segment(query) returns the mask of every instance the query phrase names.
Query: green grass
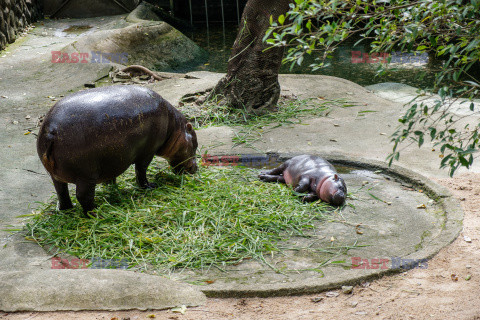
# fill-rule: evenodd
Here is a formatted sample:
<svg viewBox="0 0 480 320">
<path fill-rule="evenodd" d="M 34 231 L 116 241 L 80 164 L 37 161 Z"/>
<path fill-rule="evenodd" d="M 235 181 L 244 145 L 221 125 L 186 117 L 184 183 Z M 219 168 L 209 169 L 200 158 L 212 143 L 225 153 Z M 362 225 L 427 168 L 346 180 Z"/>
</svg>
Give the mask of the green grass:
<svg viewBox="0 0 480 320">
<path fill-rule="evenodd" d="M 257 177 L 258 171 L 253 169 L 237 167 L 227 169 L 215 167 L 200 167 L 198 175 L 174 176 L 163 162 L 156 160 L 150 167 L 149 174 L 159 186 L 154 190 L 140 190 L 135 183 L 133 168 L 118 178 L 117 186 L 98 186 L 96 194 L 97 213 L 99 218 L 85 218 L 78 205 L 69 212 L 55 212 L 55 203 L 46 204 L 27 226 L 30 236 L 48 249 L 57 248 L 63 252 L 82 258 L 126 259 L 141 268 L 168 270 L 183 268 L 204 268 L 232 264 L 251 258 L 262 260 L 263 254 L 279 251 L 280 240 L 290 236 L 305 236 L 304 231 L 314 228 L 314 220 L 323 220 L 333 208 L 321 202 L 303 203 L 293 194 L 291 189 L 282 184 L 260 182 Z"/>
<path fill-rule="evenodd" d="M 200 127 L 204 127 L 220 125 L 254 127 L 261 127 L 276 124 L 276 125 L 301 123 L 301 118 L 308 116 L 323 116 L 329 108 L 336 105 L 343 106 L 342 102 L 330 100 L 321 100 L 316 98 L 304 99 L 288 99 L 282 98 L 277 105 L 277 110 L 261 115 L 247 114 L 246 110 L 238 109 L 232 109 L 227 105 L 217 104 L 213 102 L 207 102 L 200 106 L 194 107 L 192 106 L 188 109 L 179 108 L 187 117 L 191 119 Z"/>
<path fill-rule="evenodd" d="M 317 98 L 305 99 L 288 99 L 282 98 L 279 102 L 276 111 L 260 115 L 247 114 L 245 110 L 239 109 L 232 109 L 227 105 L 223 105 L 212 102 L 207 102 L 200 106 L 185 105 L 179 108 L 196 127 L 204 127 L 224 125 L 238 127 L 238 130 L 232 140 L 234 147 L 242 144 L 253 148 L 253 143 L 260 139 L 263 133 L 275 128 L 286 125 L 302 124 L 302 119 L 306 117 L 313 117 L 326 116 L 333 106 L 344 107 L 347 102 L 338 100 L 326 100 Z"/>
</svg>

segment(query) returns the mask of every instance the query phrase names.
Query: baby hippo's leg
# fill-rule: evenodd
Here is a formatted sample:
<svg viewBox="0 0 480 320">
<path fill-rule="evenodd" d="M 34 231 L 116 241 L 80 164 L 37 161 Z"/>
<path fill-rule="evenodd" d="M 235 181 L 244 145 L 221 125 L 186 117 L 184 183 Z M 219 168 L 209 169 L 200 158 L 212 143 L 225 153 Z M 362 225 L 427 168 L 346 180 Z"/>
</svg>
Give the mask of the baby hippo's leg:
<svg viewBox="0 0 480 320">
<path fill-rule="evenodd" d="M 310 193 L 302 198 L 302 201 L 305 202 L 311 202 L 315 201 L 319 199 L 318 195 L 314 192 L 310 192 Z"/>
<path fill-rule="evenodd" d="M 274 175 L 264 174 L 260 174 L 259 176 L 260 180 L 264 181 L 265 182 L 276 182 L 285 183 L 285 179 L 284 179 L 283 175 Z"/>
<path fill-rule="evenodd" d="M 259 175 L 260 180 L 267 182 L 278 182 L 285 183 L 285 180 L 283 176 L 283 172 L 286 168 L 286 164 L 284 163 L 278 167 L 268 171 Z"/>
<path fill-rule="evenodd" d="M 310 185 L 310 180 L 308 177 L 304 176 L 302 176 L 298 184 L 294 189 L 294 191 L 299 193 L 303 193 L 307 191 Z"/>
</svg>

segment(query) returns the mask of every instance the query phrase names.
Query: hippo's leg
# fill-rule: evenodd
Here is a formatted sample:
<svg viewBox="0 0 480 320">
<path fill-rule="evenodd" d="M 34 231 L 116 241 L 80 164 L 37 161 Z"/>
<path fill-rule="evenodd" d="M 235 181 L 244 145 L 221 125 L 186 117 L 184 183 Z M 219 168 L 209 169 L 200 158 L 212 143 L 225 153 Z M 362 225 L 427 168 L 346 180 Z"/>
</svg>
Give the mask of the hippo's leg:
<svg viewBox="0 0 480 320">
<path fill-rule="evenodd" d="M 59 204 L 58 209 L 61 210 L 65 210 L 73 208 L 73 205 L 71 201 L 68 189 L 68 184 L 56 180 L 52 177 L 53 182 L 58 198 Z"/>
<path fill-rule="evenodd" d="M 278 167 L 275 168 L 269 171 L 265 172 L 266 175 L 279 175 L 283 174 L 284 170 L 286 169 L 287 165 L 288 164 L 284 163 Z"/>
<path fill-rule="evenodd" d="M 142 159 L 136 162 L 135 163 L 136 180 L 138 185 L 142 188 L 147 189 L 151 189 L 156 187 L 156 183 L 149 183 L 147 179 L 146 172 L 149 165 L 153 158 L 153 156 L 151 157 L 146 159 Z"/>
<path fill-rule="evenodd" d="M 302 176 L 300 180 L 297 186 L 298 187 L 295 187 L 294 191 L 299 193 L 303 193 L 307 191 L 310 185 L 310 181 L 309 177 L 305 176 Z"/>
<path fill-rule="evenodd" d="M 264 181 L 265 182 L 276 182 L 285 183 L 285 179 L 284 179 L 283 175 L 274 175 L 264 174 L 260 174 L 259 176 L 260 180 Z"/>
<path fill-rule="evenodd" d="M 278 167 L 261 174 L 258 175 L 259 179 L 266 182 L 278 182 L 285 183 L 285 180 L 283 176 L 283 173 L 287 166 L 286 163 L 284 163 Z"/>
<path fill-rule="evenodd" d="M 96 183 L 95 182 L 83 181 L 78 181 L 76 184 L 76 195 L 77 199 L 81 205 L 85 214 L 95 208 L 94 202 L 95 188 Z"/>
<path fill-rule="evenodd" d="M 314 192 L 310 192 L 310 193 L 302 198 L 302 201 L 305 202 L 311 202 L 315 201 L 319 199 L 318 195 Z"/>
</svg>

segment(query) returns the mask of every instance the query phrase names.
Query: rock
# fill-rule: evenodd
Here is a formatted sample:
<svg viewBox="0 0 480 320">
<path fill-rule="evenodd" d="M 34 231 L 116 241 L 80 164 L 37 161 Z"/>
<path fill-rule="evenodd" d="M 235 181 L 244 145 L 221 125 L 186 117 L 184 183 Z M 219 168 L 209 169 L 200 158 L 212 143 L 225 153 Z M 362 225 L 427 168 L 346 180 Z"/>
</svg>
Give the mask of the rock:
<svg viewBox="0 0 480 320">
<path fill-rule="evenodd" d="M 1 31 L 0 33 L 0 50 L 3 50 L 5 47 L 7 43 L 7 40 L 5 36 Z"/>
<path fill-rule="evenodd" d="M 25 18 L 26 18 L 26 22 L 29 23 L 32 21 L 32 16 L 29 9 L 27 7 L 24 12 Z"/>
<path fill-rule="evenodd" d="M 318 297 L 311 298 L 311 301 L 315 303 L 321 302 L 324 298 L 320 296 Z"/>
<path fill-rule="evenodd" d="M 353 286 L 342 286 L 342 292 L 345 294 L 352 294 L 353 292 Z"/>
<path fill-rule="evenodd" d="M 15 26 L 15 20 L 16 20 L 15 16 L 14 11 L 10 10 L 9 12 L 9 16 L 8 21 L 10 26 L 13 27 Z"/>
<path fill-rule="evenodd" d="M 358 305 L 358 301 L 351 301 L 350 304 L 351 307 L 354 308 Z"/>
<path fill-rule="evenodd" d="M 13 43 L 15 41 L 16 37 L 14 30 L 14 28 L 9 27 L 7 31 L 7 42 L 9 43 Z"/>
<path fill-rule="evenodd" d="M 328 292 L 327 291 L 325 295 L 328 297 L 335 297 L 339 296 L 339 293 L 332 291 Z"/>
<path fill-rule="evenodd" d="M 99 31 L 81 38 L 73 45 L 69 45 L 61 51 L 70 53 L 73 52 L 90 52 L 92 51 L 121 53 L 126 56 L 127 62 L 121 64 L 130 65 L 139 64 L 149 69 L 159 71 L 179 71 L 187 65 L 194 65 L 203 62 L 208 55 L 206 51 L 200 47 L 180 32 L 165 22 L 149 21 L 143 21 L 125 27 L 112 30 Z"/>
<path fill-rule="evenodd" d="M 1 9 L 0 11 L 0 32 L 5 30 L 5 28 L 4 23 L 5 23 L 3 11 Z"/>
</svg>

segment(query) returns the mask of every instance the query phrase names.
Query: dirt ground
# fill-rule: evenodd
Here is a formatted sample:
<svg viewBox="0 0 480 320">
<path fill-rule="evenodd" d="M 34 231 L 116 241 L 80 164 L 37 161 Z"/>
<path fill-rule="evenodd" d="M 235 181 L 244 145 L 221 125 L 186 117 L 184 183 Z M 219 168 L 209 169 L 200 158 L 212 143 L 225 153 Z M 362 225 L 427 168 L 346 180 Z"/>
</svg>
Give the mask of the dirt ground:
<svg viewBox="0 0 480 320">
<path fill-rule="evenodd" d="M 196 319 L 338 319 L 463 319 L 480 320 L 480 272 L 478 262 L 480 258 L 479 244 L 480 216 L 480 173 L 466 173 L 450 179 L 436 180 L 441 184 L 449 188 L 454 195 L 461 201 L 465 213 L 464 228 L 460 236 L 450 245 L 443 249 L 432 259 L 428 263 L 428 268 L 411 270 L 403 273 L 355 286 L 352 294 L 345 294 L 340 290 L 312 295 L 292 297 L 235 299 L 209 299 L 205 306 L 187 309 L 184 314 L 170 310 L 158 311 L 137 311 L 107 312 L 99 311 L 77 312 L 52 312 L 44 313 L 34 312 L 12 313 L 0 313 L 0 319 L 63 319 L 113 319 L 117 320 L 152 319 L 187 320 Z"/>
</svg>

